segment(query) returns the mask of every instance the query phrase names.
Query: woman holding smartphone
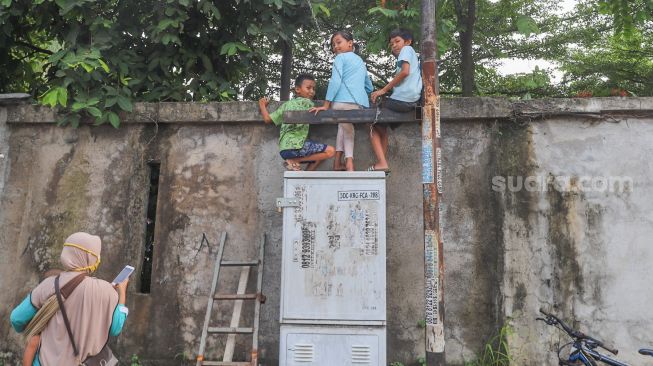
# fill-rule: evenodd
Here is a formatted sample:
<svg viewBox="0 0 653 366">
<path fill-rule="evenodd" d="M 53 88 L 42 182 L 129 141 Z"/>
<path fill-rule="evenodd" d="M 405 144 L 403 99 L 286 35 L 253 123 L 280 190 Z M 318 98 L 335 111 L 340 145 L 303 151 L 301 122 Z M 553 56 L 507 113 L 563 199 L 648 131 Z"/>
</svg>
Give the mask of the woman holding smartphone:
<svg viewBox="0 0 653 366">
<path fill-rule="evenodd" d="M 28 331 L 28 348 L 23 361 L 24 365 L 52 366 L 61 365 L 77 365 L 100 354 L 106 365 L 107 350 L 111 358 L 115 359 L 106 345 L 109 335 L 117 337 L 121 332 L 129 310 L 125 305 L 128 279 L 114 286 L 107 281 L 87 276 L 96 270 L 100 263 L 101 238 L 81 231 L 66 238 L 60 258 L 64 271 L 58 275 L 49 277 L 42 281 L 11 313 L 11 324 L 17 332 Z M 35 348 L 35 355 L 30 355 L 30 347 Z M 40 335 L 40 343 L 33 340 Z M 65 312 L 60 310 L 62 304 Z"/>
</svg>

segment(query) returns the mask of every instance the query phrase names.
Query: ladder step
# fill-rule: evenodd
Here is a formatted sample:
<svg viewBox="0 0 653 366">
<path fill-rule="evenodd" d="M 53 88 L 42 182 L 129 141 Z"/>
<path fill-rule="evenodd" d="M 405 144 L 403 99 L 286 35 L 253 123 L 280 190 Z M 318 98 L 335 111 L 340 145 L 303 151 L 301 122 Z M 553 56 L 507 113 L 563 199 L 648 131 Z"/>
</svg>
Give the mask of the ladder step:
<svg viewBox="0 0 653 366">
<path fill-rule="evenodd" d="M 222 261 L 220 266 L 232 267 L 236 267 L 241 266 L 239 267 L 248 266 L 256 266 L 260 263 L 257 261 Z"/>
<path fill-rule="evenodd" d="M 234 334 L 249 334 L 253 333 L 253 328 L 244 328 L 218 327 L 209 327 L 208 329 L 208 333 Z"/>
<path fill-rule="evenodd" d="M 214 297 L 215 300 L 253 300 L 257 299 L 257 294 L 216 294 Z"/>
<path fill-rule="evenodd" d="M 223 260 L 226 238 L 226 232 L 222 232 L 220 246 L 215 259 L 212 284 L 208 299 L 207 310 L 205 316 L 197 359 L 197 365 L 216 366 L 247 366 L 258 365 L 258 352 L 259 344 L 258 339 L 259 329 L 260 305 L 265 302 L 265 297 L 262 293 L 262 283 L 265 240 L 265 234 L 262 235 L 258 251 L 258 258 L 254 260 Z M 227 327 L 209 327 L 215 300 L 235 300 L 231 324 Z M 242 267 L 237 293 L 216 294 L 221 267 Z M 207 337 L 209 333 L 214 334 L 223 334 L 228 335 L 222 361 L 212 360 L 204 360 L 204 352 L 206 348 Z M 252 346 L 251 361 L 247 362 L 239 361 L 233 361 L 233 341 L 237 334 L 249 335 L 252 339 Z M 240 327 L 239 322 L 242 300 L 254 300 L 254 318 L 252 327 Z M 255 293 L 246 295 L 246 286 L 251 267 L 257 267 L 257 281 Z"/>
</svg>

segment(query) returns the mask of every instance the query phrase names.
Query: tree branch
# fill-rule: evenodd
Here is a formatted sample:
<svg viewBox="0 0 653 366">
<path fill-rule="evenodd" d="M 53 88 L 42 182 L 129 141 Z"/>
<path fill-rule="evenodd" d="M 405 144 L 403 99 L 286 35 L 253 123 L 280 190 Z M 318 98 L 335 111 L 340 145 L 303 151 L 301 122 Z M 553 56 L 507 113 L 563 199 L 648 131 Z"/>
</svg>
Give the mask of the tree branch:
<svg viewBox="0 0 653 366">
<path fill-rule="evenodd" d="M 52 53 L 54 52 L 38 47 L 23 41 L 19 40 L 15 40 L 15 43 L 18 45 L 23 46 L 38 52 L 50 55 L 54 54 Z"/>
</svg>

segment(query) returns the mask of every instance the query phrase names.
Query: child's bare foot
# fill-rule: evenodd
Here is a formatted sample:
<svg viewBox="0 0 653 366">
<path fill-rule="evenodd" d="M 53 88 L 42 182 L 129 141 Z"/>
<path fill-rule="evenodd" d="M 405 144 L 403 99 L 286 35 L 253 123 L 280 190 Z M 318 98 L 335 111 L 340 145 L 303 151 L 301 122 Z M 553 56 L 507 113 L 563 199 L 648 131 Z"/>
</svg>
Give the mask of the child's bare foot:
<svg viewBox="0 0 653 366">
<path fill-rule="evenodd" d="M 301 164 L 293 160 L 292 160 L 289 159 L 284 162 L 284 167 L 289 171 L 302 171 Z"/>
<path fill-rule="evenodd" d="M 336 151 L 335 154 L 333 168 L 334 171 L 343 171 L 345 170 L 345 166 L 343 165 L 342 160 L 343 152 L 341 151 Z"/>
<path fill-rule="evenodd" d="M 349 171 L 354 171 L 354 167 L 353 158 L 345 158 L 345 162 L 346 170 Z"/>
<path fill-rule="evenodd" d="M 333 170 L 336 171 L 342 171 L 346 170 L 345 167 L 345 165 L 343 165 L 341 160 L 337 159 L 338 160 L 334 160 Z"/>
</svg>

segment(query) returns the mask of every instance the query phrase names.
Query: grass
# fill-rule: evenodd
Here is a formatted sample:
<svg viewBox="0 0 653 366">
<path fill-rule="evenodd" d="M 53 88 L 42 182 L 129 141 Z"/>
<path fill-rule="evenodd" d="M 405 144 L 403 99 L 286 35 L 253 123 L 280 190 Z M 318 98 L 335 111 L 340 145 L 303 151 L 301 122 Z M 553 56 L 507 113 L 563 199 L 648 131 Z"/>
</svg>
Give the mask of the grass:
<svg viewBox="0 0 653 366">
<path fill-rule="evenodd" d="M 131 365 L 129 366 L 142 366 L 142 365 L 139 358 L 136 354 L 133 354 L 131 358 Z"/>
<path fill-rule="evenodd" d="M 512 359 L 507 341 L 508 337 L 512 334 L 512 328 L 508 325 L 504 325 L 496 336 L 492 337 L 485 345 L 483 350 L 476 360 L 470 362 L 466 362 L 464 366 L 510 366 Z"/>
</svg>

